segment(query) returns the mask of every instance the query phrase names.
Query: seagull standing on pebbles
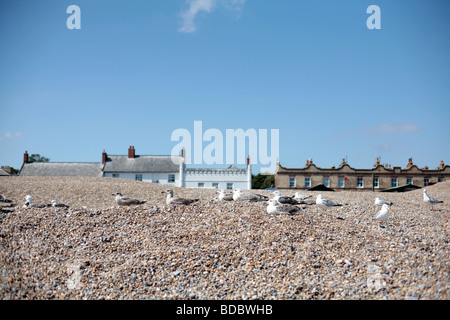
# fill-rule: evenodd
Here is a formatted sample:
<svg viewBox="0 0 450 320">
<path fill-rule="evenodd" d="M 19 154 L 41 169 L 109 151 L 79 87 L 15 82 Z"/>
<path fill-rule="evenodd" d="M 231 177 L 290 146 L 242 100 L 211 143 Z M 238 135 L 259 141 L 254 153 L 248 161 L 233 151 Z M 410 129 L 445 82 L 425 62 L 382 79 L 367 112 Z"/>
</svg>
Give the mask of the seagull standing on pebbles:
<svg viewBox="0 0 450 320">
<path fill-rule="evenodd" d="M 375 205 L 383 206 L 381 205 L 385 204 L 389 206 L 393 204 L 392 203 L 384 200 L 382 200 L 378 197 L 376 197 L 375 201 Z"/>
<path fill-rule="evenodd" d="M 236 201 L 249 201 L 253 202 L 258 201 L 267 201 L 268 199 L 268 197 L 262 195 L 256 194 L 249 192 L 242 192 L 241 189 L 238 188 L 233 190 L 233 200 Z"/>
<path fill-rule="evenodd" d="M 188 199 L 177 197 L 174 198 L 173 195 L 173 190 L 165 190 L 167 191 L 162 191 L 162 193 L 167 193 L 166 204 L 169 205 L 175 205 L 179 204 L 184 205 L 188 205 L 193 203 L 197 201 L 199 201 L 199 199 Z"/>
<path fill-rule="evenodd" d="M 388 219 L 390 215 L 390 209 L 388 205 L 387 204 L 383 204 L 382 207 L 382 209 L 376 214 L 375 219 L 381 222 L 386 222 Z"/>
<path fill-rule="evenodd" d="M 37 204 L 39 205 L 32 204 L 32 197 L 31 195 L 27 195 L 26 197 L 25 195 L 25 201 L 26 199 L 25 205 L 24 203 L 23 208 L 45 208 L 49 206 L 45 204 Z"/>
<path fill-rule="evenodd" d="M 439 200 L 428 195 L 428 194 L 425 188 L 423 191 L 423 198 L 424 202 L 425 202 L 431 205 L 431 209 L 429 210 L 433 210 L 433 209 L 432 205 L 436 203 L 443 203 L 443 201 Z"/>
<path fill-rule="evenodd" d="M 267 201 L 268 205 L 267 208 L 267 212 L 270 214 L 285 214 L 292 215 L 300 211 L 302 209 L 294 205 L 288 204 L 282 204 L 278 202 L 278 201 L 274 199 L 269 199 L 271 200 Z"/>
<path fill-rule="evenodd" d="M 120 193 L 113 193 L 115 194 L 111 194 L 116 196 L 115 201 L 117 205 L 122 206 L 127 206 L 144 204 L 147 201 L 142 201 L 135 199 L 127 197 L 125 197 Z"/>
<path fill-rule="evenodd" d="M 328 199 L 324 199 L 320 193 L 316 198 L 316 205 L 317 205 L 323 208 L 328 208 L 338 206 L 342 206 L 341 204 L 337 204 L 337 203 L 333 201 Z"/>
</svg>

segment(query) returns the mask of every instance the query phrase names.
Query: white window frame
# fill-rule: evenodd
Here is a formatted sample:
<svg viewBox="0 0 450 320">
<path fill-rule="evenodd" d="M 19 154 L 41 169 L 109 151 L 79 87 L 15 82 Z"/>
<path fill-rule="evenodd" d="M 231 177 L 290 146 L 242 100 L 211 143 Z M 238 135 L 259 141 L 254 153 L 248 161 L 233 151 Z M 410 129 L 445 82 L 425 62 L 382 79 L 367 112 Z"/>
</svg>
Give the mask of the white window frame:
<svg viewBox="0 0 450 320">
<path fill-rule="evenodd" d="M 289 177 L 289 187 L 295 187 L 296 185 L 296 177 Z"/>
<path fill-rule="evenodd" d="M 168 183 L 174 183 L 175 181 L 175 174 L 168 174 Z M 173 179 L 170 178 L 174 177 L 173 178 Z"/>
<path fill-rule="evenodd" d="M 413 182 L 413 178 L 406 178 L 406 184 L 411 184 L 412 186 Z M 408 183 L 408 180 L 410 180 L 410 183 Z"/>
<path fill-rule="evenodd" d="M 227 183 L 227 188 L 226 186 L 227 190 L 233 190 L 233 183 Z"/>
<path fill-rule="evenodd" d="M 379 177 L 373 177 L 373 188 L 379 188 Z"/>
<path fill-rule="evenodd" d="M 338 177 L 338 188 L 345 188 L 345 177 Z M 342 181 L 342 186 L 341 184 Z"/>
<path fill-rule="evenodd" d="M 324 186 L 329 187 L 330 187 L 330 177 L 323 177 L 322 181 Z M 327 183 L 325 183 L 325 181 L 326 179 Z"/>
<path fill-rule="evenodd" d="M 142 181 L 142 174 L 135 174 L 135 180 L 140 181 Z"/>
<path fill-rule="evenodd" d="M 219 185 L 219 183 L 212 183 L 212 187 L 218 189 Z"/>
<path fill-rule="evenodd" d="M 204 188 L 204 183 L 202 182 L 198 182 L 198 188 Z"/>
<path fill-rule="evenodd" d="M 391 187 L 398 187 L 398 178 L 396 177 L 391 177 Z M 395 181 L 395 186 L 393 182 Z"/>
<path fill-rule="evenodd" d="M 424 187 L 428 186 L 428 185 L 430 182 L 430 178 L 424 178 Z"/>
<path fill-rule="evenodd" d="M 307 187 L 311 187 L 311 177 L 304 177 L 304 186 Z M 307 182 L 308 180 L 308 184 Z"/>
<path fill-rule="evenodd" d="M 357 188 L 364 188 L 364 178 L 362 177 L 357 177 Z M 358 182 L 361 181 L 361 184 Z"/>
</svg>

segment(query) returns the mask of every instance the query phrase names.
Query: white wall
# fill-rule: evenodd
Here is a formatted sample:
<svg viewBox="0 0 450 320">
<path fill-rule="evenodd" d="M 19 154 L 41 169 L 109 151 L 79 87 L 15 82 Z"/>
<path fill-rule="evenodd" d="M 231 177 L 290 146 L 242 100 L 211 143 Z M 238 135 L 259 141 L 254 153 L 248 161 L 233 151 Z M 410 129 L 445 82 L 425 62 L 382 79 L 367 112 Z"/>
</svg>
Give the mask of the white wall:
<svg viewBox="0 0 450 320">
<path fill-rule="evenodd" d="M 142 173 L 142 181 L 145 182 L 158 183 L 164 185 L 178 186 L 179 180 L 180 177 L 179 172 L 175 172 L 171 173 Z M 118 179 L 119 178 L 135 180 L 136 173 L 118 173 L 119 175 Z M 175 182 L 171 183 L 168 182 L 168 175 L 170 174 L 174 174 L 175 176 Z M 104 173 L 104 177 L 112 177 L 112 173 Z"/>
<path fill-rule="evenodd" d="M 204 188 L 213 188 L 213 183 L 218 183 L 218 189 L 227 189 L 227 183 L 233 183 L 233 189 L 238 188 L 243 189 L 243 190 L 248 188 L 248 177 L 246 172 L 239 174 L 231 174 L 207 172 L 194 173 L 187 171 L 185 177 L 185 187 L 192 188 L 197 188 L 199 183 L 204 183 Z"/>
</svg>

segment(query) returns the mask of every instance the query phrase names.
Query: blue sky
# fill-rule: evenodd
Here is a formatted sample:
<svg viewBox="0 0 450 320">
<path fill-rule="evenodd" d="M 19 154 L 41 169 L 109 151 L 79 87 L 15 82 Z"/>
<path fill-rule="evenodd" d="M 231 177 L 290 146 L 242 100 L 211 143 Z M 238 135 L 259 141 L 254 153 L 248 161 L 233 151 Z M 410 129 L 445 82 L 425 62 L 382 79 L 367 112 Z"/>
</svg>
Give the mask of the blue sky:
<svg viewBox="0 0 450 320">
<path fill-rule="evenodd" d="M 203 129 L 216 128 L 225 134 L 225 129 L 279 129 L 279 157 L 282 166 L 302 168 L 309 157 L 320 167 L 338 165 L 344 156 L 354 168 L 371 168 L 377 155 L 382 162 L 404 167 L 411 156 L 418 166 L 436 168 L 441 160 L 450 164 L 449 130 L 450 108 L 450 3 L 446 0 L 370 0 L 277 1 L 273 0 L 151 0 L 117 1 L 111 0 L 31 1 L 1 0 L 0 8 L 0 164 L 20 168 L 25 150 L 48 157 L 53 161 L 100 161 L 103 149 L 110 154 L 126 154 L 129 145 L 134 145 L 138 154 L 169 154 L 177 142 L 171 141 L 172 132 L 181 127 L 193 132 L 194 121 L 202 121 Z M 81 8 L 81 29 L 68 30 L 66 8 L 74 4 Z M 365 23 L 370 16 L 365 9 L 376 4 L 381 10 L 381 29 L 369 30 Z"/>
</svg>

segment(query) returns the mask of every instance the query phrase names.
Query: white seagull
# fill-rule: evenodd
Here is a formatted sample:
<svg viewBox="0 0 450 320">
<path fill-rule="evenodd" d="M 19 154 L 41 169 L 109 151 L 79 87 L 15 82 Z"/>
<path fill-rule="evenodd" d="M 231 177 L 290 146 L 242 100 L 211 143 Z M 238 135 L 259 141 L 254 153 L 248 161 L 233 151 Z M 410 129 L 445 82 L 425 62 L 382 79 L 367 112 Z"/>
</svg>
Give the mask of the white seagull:
<svg viewBox="0 0 450 320">
<path fill-rule="evenodd" d="M 217 192 L 219 193 L 218 200 L 221 201 L 233 201 L 233 195 L 229 194 L 228 195 L 224 189 L 221 189 Z"/>
<path fill-rule="evenodd" d="M 294 205 L 288 204 L 281 204 L 276 200 L 271 198 L 268 202 L 267 211 L 270 214 L 285 214 L 292 215 L 302 210 L 298 207 Z"/>
<path fill-rule="evenodd" d="M 56 200 L 52 200 L 51 202 L 51 206 L 54 207 L 70 208 L 68 207 L 70 206 L 61 203 L 57 203 Z"/>
<path fill-rule="evenodd" d="M 382 200 L 378 197 L 376 197 L 375 201 L 375 205 L 383 206 L 381 205 L 385 204 L 389 206 L 393 204 L 392 203 L 384 200 Z"/>
<path fill-rule="evenodd" d="M 337 204 L 337 203 L 333 201 L 328 199 L 324 199 L 320 193 L 316 198 L 316 205 L 317 205 L 324 208 L 328 208 L 336 206 L 342 206 L 341 204 Z"/>
<path fill-rule="evenodd" d="M 300 194 L 299 192 L 295 192 L 294 200 L 295 199 L 303 200 L 311 197 L 311 195 L 307 196 L 308 195 Z"/>
<path fill-rule="evenodd" d="M 238 188 L 233 190 L 233 200 L 236 201 L 253 201 L 251 202 L 260 201 L 267 201 L 268 199 L 267 197 L 262 195 L 256 194 L 249 192 L 242 192 L 241 189 Z"/>
<path fill-rule="evenodd" d="M 26 199 L 25 205 L 24 203 L 23 208 L 44 208 L 49 206 L 45 204 L 37 204 L 39 205 L 32 204 L 32 197 L 31 195 L 27 195 L 26 197 L 25 195 L 25 201 Z"/>
<path fill-rule="evenodd" d="M 433 210 L 433 209 L 432 205 L 435 203 L 443 203 L 443 201 L 439 200 L 428 195 L 426 189 L 424 189 L 423 192 L 423 198 L 424 202 L 425 202 L 431 205 L 431 209 L 429 210 Z"/>
<path fill-rule="evenodd" d="M 376 214 L 375 219 L 381 222 L 386 222 L 388 219 L 390 215 L 390 209 L 388 205 L 387 204 L 383 204 L 381 210 Z"/>
</svg>

